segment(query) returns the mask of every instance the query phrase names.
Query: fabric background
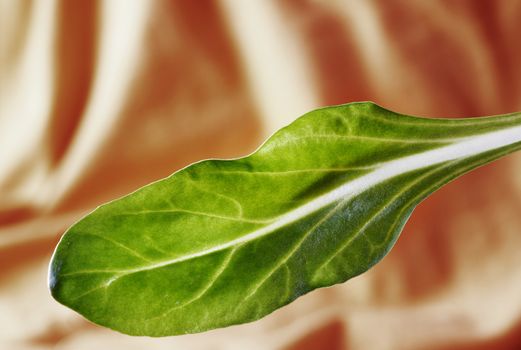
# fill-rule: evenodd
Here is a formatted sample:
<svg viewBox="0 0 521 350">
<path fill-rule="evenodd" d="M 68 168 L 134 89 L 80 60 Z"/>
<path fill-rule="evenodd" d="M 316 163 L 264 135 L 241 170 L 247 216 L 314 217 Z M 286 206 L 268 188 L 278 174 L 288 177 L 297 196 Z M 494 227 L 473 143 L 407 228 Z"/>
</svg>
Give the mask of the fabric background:
<svg viewBox="0 0 521 350">
<path fill-rule="evenodd" d="M 210 157 L 234 157 L 250 153 L 271 133 L 312 108 L 367 99 L 399 112 L 434 117 L 464 117 L 521 111 L 521 0 L 413 1 L 400 0 L 370 1 L 255 0 L 187 1 L 85 1 L 51 0 L 29 1 L 0 0 L 0 349 L 393 349 L 520 349 L 521 341 L 521 153 L 482 168 L 446 186 L 418 207 L 391 254 L 367 273 L 344 284 L 312 292 L 258 322 L 194 335 L 156 339 L 126 336 L 94 325 L 52 300 L 46 287 L 47 265 L 59 237 L 69 225 L 101 203 L 123 195 L 195 161 Z"/>
</svg>

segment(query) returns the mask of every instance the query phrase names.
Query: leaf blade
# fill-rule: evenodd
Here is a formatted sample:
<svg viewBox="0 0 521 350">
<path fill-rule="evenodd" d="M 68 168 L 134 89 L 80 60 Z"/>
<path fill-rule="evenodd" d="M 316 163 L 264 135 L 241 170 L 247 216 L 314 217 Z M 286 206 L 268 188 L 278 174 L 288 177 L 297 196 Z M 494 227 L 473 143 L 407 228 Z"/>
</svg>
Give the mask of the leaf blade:
<svg viewBox="0 0 521 350">
<path fill-rule="evenodd" d="M 50 291 L 58 301 L 78 311 L 92 321 L 126 333 L 157 336 L 195 332 L 258 319 L 313 289 L 342 282 L 366 270 L 382 258 L 391 248 L 414 207 L 430 193 L 452 179 L 480 165 L 521 148 L 521 114 L 515 114 L 490 118 L 455 120 L 418 118 L 396 114 L 370 103 L 359 103 L 327 108 L 311 112 L 275 134 L 251 156 L 234 160 L 211 160 L 197 163 L 121 199 L 101 207 L 69 229 L 58 246 L 50 266 Z M 129 306 L 137 295 L 139 302 Z"/>
</svg>

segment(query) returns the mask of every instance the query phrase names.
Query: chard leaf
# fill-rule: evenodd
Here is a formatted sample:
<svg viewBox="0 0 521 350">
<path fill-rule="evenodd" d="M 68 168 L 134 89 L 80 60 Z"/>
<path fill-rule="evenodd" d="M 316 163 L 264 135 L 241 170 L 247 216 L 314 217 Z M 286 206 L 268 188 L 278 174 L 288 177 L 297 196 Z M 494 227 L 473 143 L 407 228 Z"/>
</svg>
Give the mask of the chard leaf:
<svg viewBox="0 0 521 350">
<path fill-rule="evenodd" d="M 371 103 L 354 103 L 312 111 L 276 133 L 251 155 L 236 160 L 206 160 L 185 168 L 164 179 L 146 186 L 127 196 L 101 206 L 68 229 L 57 247 L 50 266 L 49 285 L 54 298 L 98 324 L 132 335 L 163 336 L 197 332 L 256 320 L 287 304 L 311 290 L 343 282 L 368 270 L 390 250 L 415 206 L 439 187 L 468 171 L 521 148 L 521 113 L 491 117 L 458 120 L 418 118 L 394 113 Z"/>
</svg>

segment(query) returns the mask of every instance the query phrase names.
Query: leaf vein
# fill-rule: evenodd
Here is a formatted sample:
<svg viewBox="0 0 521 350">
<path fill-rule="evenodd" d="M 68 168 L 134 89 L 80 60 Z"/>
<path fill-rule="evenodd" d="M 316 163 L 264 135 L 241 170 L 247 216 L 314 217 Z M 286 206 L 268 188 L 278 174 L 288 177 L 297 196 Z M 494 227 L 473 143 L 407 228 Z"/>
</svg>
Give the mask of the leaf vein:
<svg viewBox="0 0 521 350">
<path fill-rule="evenodd" d="M 257 283 L 254 287 L 239 304 L 240 305 L 247 301 L 251 297 L 252 297 L 269 278 L 296 253 L 306 239 L 323 223 L 336 213 L 341 206 L 345 203 L 345 200 L 341 201 L 330 210 L 315 224 L 307 231 L 305 232 L 303 236 L 287 254 L 278 262 L 276 266 L 272 269 L 263 277 L 261 281 Z"/>
<path fill-rule="evenodd" d="M 244 218 L 240 217 L 236 217 L 221 215 L 211 213 L 201 212 L 191 210 L 181 209 L 176 208 L 174 209 L 162 209 L 146 210 L 142 210 L 131 212 L 127 212 L 115 214 L 115 216 L 124 216 L 143 215 L 161 213 L 183 213 L 192 215 L 201 216 L 219 219 L 241 222 L 247 223 L 260 224 L 265 224 L 270 223 L 274 221 L 274 219 L 263 220 Z"/>
<path fill-rule="evenodd" d="M 179 305 L 173 306 L 175 307 L 170 308 L 161 314 L 157 316 L 147 319 L 149 321 L 159 318 L 163 318 L 175 310 L 180 308 L 185 307 L 195 302 L 203 297 L 217 281 L 224 272 L 229 265 L 233 255 L 240 246 L 236 246 L 229 252 L 221 264 L 212 277 L 209 283 L 195 296 L 191 299 Z"/>
<path fill-rule="evenodd" d="M 132 255 L 146 262 L 151 263 L 153 262 L 133 249 L 111 238 L 93 233 L 91 232 L 85 232 L 81 234 L 83 235 L 87 235 L 96 237 L 109 242 L 123 249 Z"/>
</svg>

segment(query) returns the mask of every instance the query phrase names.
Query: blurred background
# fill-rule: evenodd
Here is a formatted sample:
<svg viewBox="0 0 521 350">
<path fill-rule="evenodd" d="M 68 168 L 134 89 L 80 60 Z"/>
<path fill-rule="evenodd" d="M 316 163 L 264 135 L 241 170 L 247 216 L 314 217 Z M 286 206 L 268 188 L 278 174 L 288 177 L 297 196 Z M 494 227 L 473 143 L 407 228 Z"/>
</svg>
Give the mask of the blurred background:
<svg viewBox="0 0 521 350">
<path fill-rule="evenodd" d="M 130 337 L 94 325 L 52 300 L 46 288 L 47 264 L 59 237 L 70 224 L 103 202 L 114 199 L 202 158 L 242 156 L 254 150 L 269 134 L 315 107 L 369 99 L 395 111 L 423 116 L 455 118 L 521 111 L 521 1 L 468 0 L 448 1 L 367 0 L 323 1 L 304 0 L 136 1 L 0 0 L 0 349 L 9 349 L 366 349 L 521 349 L 521 154 L 516 154 L 471 173 L 443 188 L 417 209 L 393 251 L 371 271 L 342 285 L 316 291 L 257 322 L 195 335 L 157 339 Z"/>
</svg>

